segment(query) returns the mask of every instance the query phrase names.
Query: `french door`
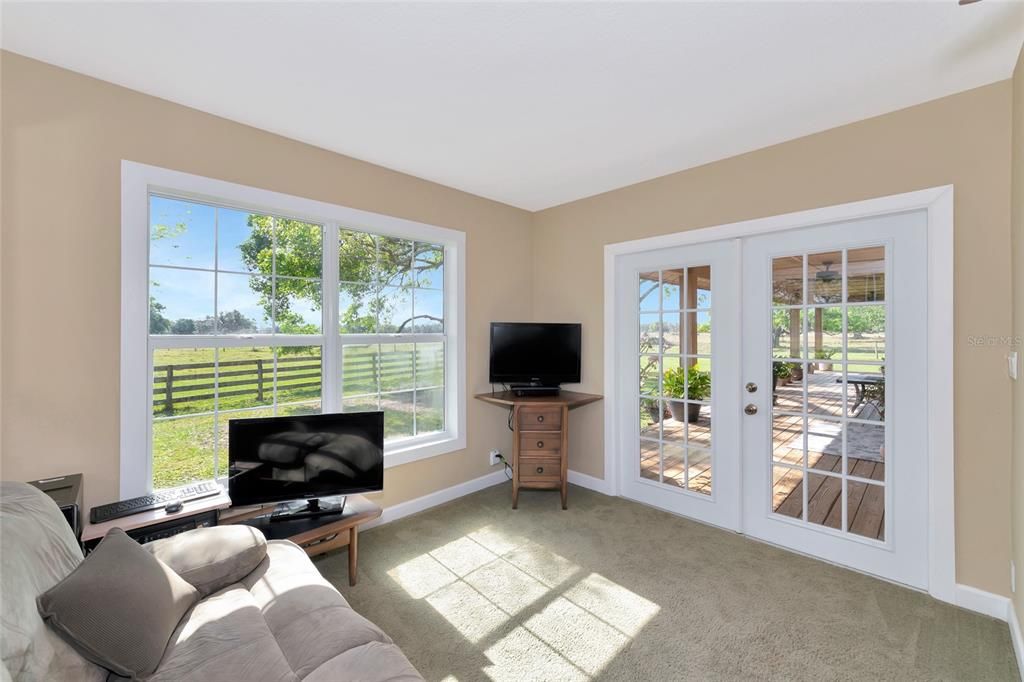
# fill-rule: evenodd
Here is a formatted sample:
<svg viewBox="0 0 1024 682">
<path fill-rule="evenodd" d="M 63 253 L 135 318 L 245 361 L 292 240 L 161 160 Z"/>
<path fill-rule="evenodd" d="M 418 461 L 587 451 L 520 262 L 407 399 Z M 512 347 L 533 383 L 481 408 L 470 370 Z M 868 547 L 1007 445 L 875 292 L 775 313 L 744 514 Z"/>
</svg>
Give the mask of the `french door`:
<svg viewBox="0 0 1024 682">
<path fill-rule="evenodd" d="M 927 322 L 926 213 L 917 211 L 620 257 L 618 304 L 620 330 L 618 367 L 620 404 L 620 489 L 624 496 L 911 586 L 927 587 Z M 627 323 L 632 342 L 624 344 Z"/>
<path fill-rule="evenodd" d="M 620 280 L 629 284 L 621 288 L 617 309 L 630 311 L 622 345 L 630 351 L 619 355 L 628 385 L 622 385 L 619 433 L 627 434 L 623 447 L 632 455 L 619 459 L 622 495 L 730 529 L 740 529 L 740 432 L 733 416 L 740 410 L 739 394 L 734 389 L 740 380 L 739 245 L 735 242 L 717 242 L 633 255 L 619 260 Z"/>
</svg>

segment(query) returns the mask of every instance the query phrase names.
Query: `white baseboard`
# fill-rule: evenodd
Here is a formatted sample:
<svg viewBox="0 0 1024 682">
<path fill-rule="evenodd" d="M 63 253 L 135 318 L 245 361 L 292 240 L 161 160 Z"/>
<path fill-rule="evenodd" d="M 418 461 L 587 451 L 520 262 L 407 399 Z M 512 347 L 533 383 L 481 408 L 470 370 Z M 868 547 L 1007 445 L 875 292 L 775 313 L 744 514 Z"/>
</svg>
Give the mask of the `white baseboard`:
<svg viewBox="0 0 1024 682">
<path fill-rule="evenodd" d="M 978 589 L 967 585 L 957 584 L 955 588 L 955 604 L 963 608 L 1007 622 L 1012 608 L 1011 600 L 1006 597 Z"/>
<path fill-rule="evenodd" d="M 362 528 L 367 529 L 393 521 L 495 485 L 499 484 L 508 480 L 503 470 L 498 470 L 480 477 L 404 502 L 393 505 L 385 508 L 380 518 L 366 524 Z"/>
<path fill-rule="evenodd" d="M 607 479 L 600 479 L 571 470 L 568 470 L 568 480 L 570 483 L 596 491 L 606 495 L 611 495 L 610 487 Z"/>
<path fill-rule="evenodd" d="M 1019 671 L 1024 679 L 1024 638 L 1022 635 L 1020 624 L 1016 614 L 1016 611 L 1011 600 L 1008 611 L 1009 618 L 1008 619 L 1010 634 Z"/>
<path fill-rule="evenodd" d="M 384 509 L 381 517 L 366 524 L 362 528 L 367 529 L 393 521 L 478 491 L 508 481 L 505 471 L 499 470 L 478 478 L 468 481 L 404 502 L 390 506 Z M 570 483 L 605 494 L 610 494 L 607 482 L 608 481 L 570 470 L 567 475 Z"/>
</svg>

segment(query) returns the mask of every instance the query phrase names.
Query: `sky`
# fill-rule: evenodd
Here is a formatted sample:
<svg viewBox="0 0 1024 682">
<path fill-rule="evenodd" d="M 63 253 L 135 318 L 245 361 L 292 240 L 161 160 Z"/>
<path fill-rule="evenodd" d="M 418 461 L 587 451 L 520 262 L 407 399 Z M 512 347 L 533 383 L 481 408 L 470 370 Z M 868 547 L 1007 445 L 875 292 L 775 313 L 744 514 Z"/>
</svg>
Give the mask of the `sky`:
<svg viewBox="0 0 1024 682">
<path fill-rule="evenodd" d="M 250 287 L 252 276 L 244 264 L 239 246 L 249 239 L 248 212 L 167 198 L 153 195 L 150 200 L 150 269 L 151 295 L 164 306 L 163 316 L 173 321 L 182 318 L 201 319 L 214 316 L 215 306 L 219 313 L 236 310 L 257 323 L 259 332 L 270 332 L 272 327 L 258 296 Z M 393 303 L 391 319 L 380 321 L 397 325 L 412 315 L 413 304 L 417 313 L 443 317 L 443 292 L 435 290 L 417 290 L 411 295 L 393 287 L 386 287 L 384 293 Z M 320 325 L 321 313 L 312 300 L 292 300 L 292 307 L 307 323 Z M 342 293 L 341 303 L 343 312 L 352 301 Z M 200 268 L 204 271 L 177 269 Z"/>
</svg>

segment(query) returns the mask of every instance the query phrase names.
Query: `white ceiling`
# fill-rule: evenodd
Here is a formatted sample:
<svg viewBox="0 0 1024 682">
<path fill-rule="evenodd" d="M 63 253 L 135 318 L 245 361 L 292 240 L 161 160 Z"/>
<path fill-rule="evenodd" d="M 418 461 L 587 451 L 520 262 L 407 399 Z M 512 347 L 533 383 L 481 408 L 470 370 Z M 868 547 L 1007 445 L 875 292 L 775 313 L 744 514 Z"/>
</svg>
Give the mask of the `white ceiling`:
<svg viewBox="0 0 1024 682">
<path fill-rule="evenodd" d="M 544 208 L 1010 77 L 1024 34 L 1024 3 L 989 0 L 960 8 L 955 0 L 931 2 L 525 3 L 225 3 L 3 2 L 3 48 L 338 152 L 531 210 Z"/>
</svg>

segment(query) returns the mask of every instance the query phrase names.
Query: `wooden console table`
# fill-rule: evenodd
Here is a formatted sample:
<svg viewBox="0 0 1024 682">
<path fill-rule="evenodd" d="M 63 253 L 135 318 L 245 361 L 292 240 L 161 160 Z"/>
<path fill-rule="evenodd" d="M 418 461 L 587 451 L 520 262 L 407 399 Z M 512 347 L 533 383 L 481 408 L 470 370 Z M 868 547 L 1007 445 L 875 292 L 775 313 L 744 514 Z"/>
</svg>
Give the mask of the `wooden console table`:
<svg viewBox="0 0 1024 682">
<path fill-rule="evenodd" d="M 361 495 L 349 495 L 343 512 L 324 516 L 291 520 L 269 520 L 275 505 L 259 507 L 235 508 L 221 512 L 220 524 L 242 523 L 258 528 L 269 539 L 288 539 L 302 547 L 310 557 L 348 546 L 349 585 L 353 586 L 357 584 L 358 532 L 360 526 L 381 516 L 383 508 Z"/>
<path fill-rule="evenodd" d="M 512 509 L 517 508 L 520 487 L 560 490 L 562 509 L 567 509 L 568 410 L 601 400 L 601 395 L 564 391 L 555 396 L 538 396 L 518 397 L 511 391 L 477 394 L 475 398 L 491 404 L 507 407 L 512 410 L 513 437 L 512 478 Z"/>
</svg>

